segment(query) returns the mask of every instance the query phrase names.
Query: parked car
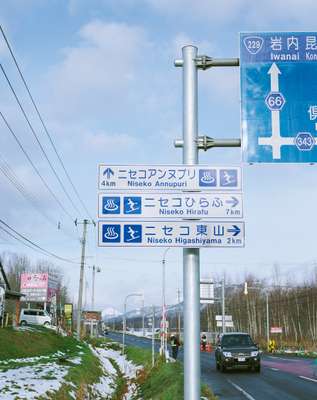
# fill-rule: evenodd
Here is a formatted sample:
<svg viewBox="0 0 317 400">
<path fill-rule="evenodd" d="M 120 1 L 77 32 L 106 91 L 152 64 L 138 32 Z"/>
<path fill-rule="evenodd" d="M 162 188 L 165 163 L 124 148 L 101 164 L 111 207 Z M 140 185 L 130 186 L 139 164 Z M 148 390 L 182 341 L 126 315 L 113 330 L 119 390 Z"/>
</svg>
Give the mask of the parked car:
<svg viewBox="0 0 317 400">
<path fill-rule="evenodd" d="M 50 315 L 45 310 L 41 309 L 21 309 L 20 318 L 19 323 L 20 321 L 20 325 L 25 325 L 29 324 L 42 325 L 46 326 L 51 325 L 52 320 L 51 319 Z"/>
<path fill-rule="evenodd" d="M 253 341 L 248 333 L 234 332 L 225 333 L 220 336 L 215 352 L 216 364 L 217 369 L 224 373 L 228 367 L 229 368 L 242 367 L 252 369 L 256 372 L 260 372 L 261 367 L 260 354 L 258 346 Z"/>
</svg>

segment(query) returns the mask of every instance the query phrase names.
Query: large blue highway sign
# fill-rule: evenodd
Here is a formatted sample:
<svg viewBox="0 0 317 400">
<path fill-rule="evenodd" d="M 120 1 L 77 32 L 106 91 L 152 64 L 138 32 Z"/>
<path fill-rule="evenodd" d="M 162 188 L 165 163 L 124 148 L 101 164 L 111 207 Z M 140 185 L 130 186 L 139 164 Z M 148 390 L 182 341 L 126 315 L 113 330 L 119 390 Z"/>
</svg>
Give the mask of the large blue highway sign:
<svg viewBox="0 0 317 400">
<path fill-rule="evenodd" d="M 244 247 L 244 222 L 230 222 L 182 221 L 168 221 L 164 222 L 158 221 L 153 221 L 141 222 L 137 220 L 131 221 L 123 221 L 114 220 L 105 222 L 99 221 L 98 242 L 100 247 L 189 247 L 193 248 L 208 247 Z"/>
<path fill-rule="evenodd" d="M 156 218 L 165 219 L 178 218 L 182 219 L 187 218 L 242 218 L 242 194 L 226 192 L 225 193 L 211 192 L 205 193 L 187 192 L 165 192 L 157 193 L 140 191 L 136 192 L 123 194 L 119 193 L 103 193 L 99 194 L 99 218 L 108 219 L 126 218 L 133 219 Z"/>
<path fill-rule="evenodd" d="M 242 135 L 243 145 L 243 158 L 245 162 L 286 163 L 312 163 L 317 161 L 317 36 L 317 32 L 267 32 L 265 33 L 241 33 L 240 38 L 241 112 Z"/>
<path fill-rule="evenodd" d="M 241 190 L 241 168 L 228 166 L 221 167 L 207 166 L 165 165 L 153 165 L 149 166 L 139 165 L 118 166 L 114 165 L 101 164 L 99 167 L 99 189 L 105 191 L 121 190 L 125 192 L 139 190 L 152 191 L 173 190 L 188 191 L 192 190 L 207 191 L 237 191 Z"/>
</svg>

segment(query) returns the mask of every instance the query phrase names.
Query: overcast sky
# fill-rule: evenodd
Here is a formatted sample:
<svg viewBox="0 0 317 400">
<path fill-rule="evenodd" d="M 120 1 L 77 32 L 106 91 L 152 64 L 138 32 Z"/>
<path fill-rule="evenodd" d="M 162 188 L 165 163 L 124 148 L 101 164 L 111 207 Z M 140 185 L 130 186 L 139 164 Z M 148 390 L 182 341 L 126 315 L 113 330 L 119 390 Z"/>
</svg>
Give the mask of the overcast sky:
<svg viewBox="0 0 317 400">
<path fill-rule="evenodd" d="M 181 69 L 173 67 L 173 60 L 180 57 L 182 45 L 195 44 L 201 53 L 214 57 L 239 57 L 239 31 L 315 31 L 317 6 L 314 0 L 253 1 L 249 0 L 51 0 L 1 0 L 0 20 L 50 133 L 69 173 L 92 217 L 97 218 L 97 163 L 130 164 L 171 164 L 181 162 L 181 150 L 173 148 L 173 139 L 182 137 Z M 272 277 L 274 263 L 279 264 L 284 277 L 297 281 L 312 270 L 316 256 L 316 223 L 317 183 L 316 165 L 244 165 L 243 170 L 244 209 L 246 228 L 246 246 L 242 249 L 205 249 L 201 251 L 201 276 L 220 276 L 224 270 L 234 279 L 241 281 L 247 271 L 262 277 Z M 83 226 L 75 227 L 71 219 L 87 217 L 65 176 L 36 115 L 2 38 L 0 36 L 0 59 L 18 95 L 43 146 L 81 214 L 76 211 L 63 192 L 42 154 L 0 70 L 0 108 L 40 172 L 71 216 L 67 216 L 56 203 L 28 162 L 5 125 L 0 119 L 0 166 L 6 162 L 37 202 L 35 207 L 23 197 L 0 171 L 0 218 L 44 248 L 62 257 L 78 261 L 80 257 L 79 238 Z M 96 247 L 96 230 L 90 225 L 88 231 L 87 265 L 100 265 L 96 286 L 96 304 L 101 308 L 111 305 L 121 310 L 124 296 L 135 291 L 144 291 L 146 304 L 159 304 L 161 296 L 161 261 L 164 249 L 105 249 Z M 239 68 L 199 71 L 199 133 L 220 138 L 240 137 Z M 167 258 L 167 301 L 175 303 L 177 287 L 182 287 L 182 258 L 180 249 L 170 249 Z M 237 165 L 241 163 L 240 149 L 214 149 L 200 155 L 200 162 L 206 164 Z M 34 261 L 42 256 L 18 243 L 0 230 L 0 251 L 12 251 L 26 254 Z M 61 266 L 71 290 L 73 301 L 77 301 L 79 265 L 55 261 Z M 87 269 L 88 295 L 90 299 L 91 269 Z M 64 230 L 71 234 L 73 239 L 64 234 Z M 43 212 L 53 221 L 44 219 Z"/>
</svg>

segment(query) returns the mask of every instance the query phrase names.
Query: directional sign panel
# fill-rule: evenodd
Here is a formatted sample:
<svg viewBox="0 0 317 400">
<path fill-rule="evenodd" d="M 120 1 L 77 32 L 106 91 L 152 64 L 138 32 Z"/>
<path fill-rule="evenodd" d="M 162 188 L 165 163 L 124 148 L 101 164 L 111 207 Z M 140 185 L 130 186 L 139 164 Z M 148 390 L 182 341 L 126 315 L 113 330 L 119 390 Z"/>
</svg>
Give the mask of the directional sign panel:
<svg viewBox="0 0 317 400">
<path fill-rule="evenodd" d="M 241 167 L 190 166 L 182 165 L 158 165 L 144 166 L 140 165 L 132 166 L 116 166 L 103 164 L 99 166 L 99 189 L 108 191 L 121 190 L 125 192 L 138 190 L 155 191 L 169 190 L 173 191 L 178 190 L 184 191 L 188 190 L 203 191 L 228 191 L 241 190 Z"/>
<path fill-rule="evenodd" d="M 286 163 L 308 163 L 317 162 L 317 32 L 267 32 L 265 33 L 241 33 L 240 40 L 241 108 L 242 136 L 243 142 L 243 157 L 245 162 Z"/>
<path fill-rule="evenodd" d="M 162 219 L 169 218 L 242 218 L 242 193 L 183 193 L 179 192 L 173 193 L 169 192 L 165 193 L 138 192 L 126 194 L 111 193 L 99 194 L 99 218 L 109 219 L 120 218 L 142 218 L 158 218 Z"/>
<path fill-rule="evenodd" d="M 244 222 L 216 222 L 194 221 L 168 221 L 164 222 L 158 221 L 149 221 L 145 222 L 135 221 L 120 221 L 114 220 L 105 222 L 99 221 L 99 246 L 104 247 L 189 247 L 193 248 L 206 247 L 244 247 Z"/>
</svg>

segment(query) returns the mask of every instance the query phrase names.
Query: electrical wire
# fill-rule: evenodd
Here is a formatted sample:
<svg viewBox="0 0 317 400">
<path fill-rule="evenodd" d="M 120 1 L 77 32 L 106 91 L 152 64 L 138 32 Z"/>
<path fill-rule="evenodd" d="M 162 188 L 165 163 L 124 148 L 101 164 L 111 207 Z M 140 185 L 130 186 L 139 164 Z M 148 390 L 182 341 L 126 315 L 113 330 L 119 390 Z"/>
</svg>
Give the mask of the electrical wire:
<svg viewBox="0 0 317 400">
<path fill-rule="evenodd" d="M 0 115 L 8 129 L 14 138 L 16 142 L 34 170 L 46 188 L 60 207 L 64 212 L 70 219 L 73 223 L 74 219 L 70 213 L 68 212 L 64 206 L 50 187 L 33 162 L 31 158 L 24 148 L 22 144 L 4 116 L 2 112 L 0 110 Z"/>
<path fill-rule="evenodd" d="M 90 214 L 85 204 L 79 194 L 71 178 L 59 153 L 58 152 L 53 140 L 49 132 L 42 116 L 37 105 L 36 104 L 29 87 L 24 77 L 20 67 L 14 54 L 11 46 L 3 29 L 0 24 L 0 30 L 14 62 L 22 81 L 29 96 L 37 114 L 40 120 L 44 130 L 58 159 L 67 178 L 73 190 L 85 211 L 90 218 L 93 219 Z"/>
<path fill-rule="evenodd" d="M 40 214 L 50 223 L 56 227 L 58 226 L 58 222 L 53 220 L 46 212 L 42 210 L 40 206 L 41 202 L 38 198 L 28 191 L 24 185 L 18 178 L 10 166 L 0 154 L 0 170 L 3 174 L 8 180 L 17 190 L 33 207 L 36 211 Z M 78 241 L 78 237 L 75 236 L 66 230 L 62 227 L 58 228 L 66 235 L 74 240 Z"/>
<path fill-rule="evenodd" d="M 4 69 L 3 65 L 0 62 L 0 68 L 7 82 L 10 89 L 13 94 L 18 105 L 27 123 L 27 124 L 31 131 L 39 147 L 51 170 L 58 181 L 64 193 L 71 203 L 74 209 L 80 214 L 79 210 L 73 201 L 56 171 L 41 143 L 41 142 L 32 125 L 23 107 L 21 102 L 18 97 L 15 91 L 7 74 Z"/>
<path fill-rule="evenodd" d="M 20 238 L 24 240 L 26 243 L 23 242 L 19 239 L 22 243 L 28 247 L 30 247 L 30 245 L 34 246 L 33 250 L 35 250 L 44 254 L 65 262 L 73 264 L 80 264 L 79 262 L 75 262 L 69 259 L 64 258 L 57 255 L 45 249 L 23 235 L 13 228 L 11 226 L 1 219 L 0 218 L 0 223 L 3 225 Z M 8 231 L 4 228 L 0 226 L 0 230 L 1 229 L 7 232 Z M 15 236 L 14 239 L 18 240 Z M 13 237 L 13 234 L 9 235 Z"/>
</svg>

